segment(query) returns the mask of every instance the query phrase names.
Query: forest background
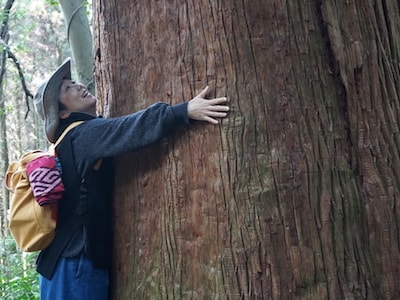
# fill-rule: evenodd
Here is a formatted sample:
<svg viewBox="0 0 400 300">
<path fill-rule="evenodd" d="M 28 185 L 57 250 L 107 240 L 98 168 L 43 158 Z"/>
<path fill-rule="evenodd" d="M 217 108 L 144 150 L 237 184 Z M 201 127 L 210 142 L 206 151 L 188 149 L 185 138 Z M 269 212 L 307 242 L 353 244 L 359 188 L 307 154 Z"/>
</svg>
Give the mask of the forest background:
<svg viewBox="0 0 400 300">
<path fill-rule="evenodd" d="M 39 299 L 38 286 L 38 278 L 34 264 L 37 253 L 23 253 L 17 249 L 14 241 L 7 228 L 8 192 L 3 185 L 4 173 L 9 161 L 16 160 L 26 151 L 32 149 L 46 149 L 48 145 L 44 136 L 42 122 L 35 114 L 30 95 L 34 94 L 38 85 L 67 57 L 72 57 L 71 45 L 67 37 L 67 22 L 63 15 L 62 9 L 58 1 L 48 0 L 19 0 L 17 1 L 1 1 L 2 31 L 1 42 L 3 46 L 1 70 L 0 95 L 1 144 L 0 175 L 0 183 L 3 189 L 0 195 L 0 215 L 1 235 L 0 258 L 0 299 Z M 91 1 L 77 1 L 83 4 L 89 21 L 91 18 Z M 77 70 L 73 69 L 76 78 Z M 12 8 L 7 11 L 7 5 Z"/>
</svg>

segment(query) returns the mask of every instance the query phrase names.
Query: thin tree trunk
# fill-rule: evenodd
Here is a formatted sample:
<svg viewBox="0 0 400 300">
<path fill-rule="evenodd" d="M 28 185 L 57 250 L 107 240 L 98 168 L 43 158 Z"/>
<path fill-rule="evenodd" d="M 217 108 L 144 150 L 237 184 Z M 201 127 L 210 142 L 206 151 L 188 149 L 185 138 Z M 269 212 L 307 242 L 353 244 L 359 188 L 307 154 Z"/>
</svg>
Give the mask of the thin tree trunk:
<svg viewBox="0 0 400 300">
<path fill-rule="evenodd" d="M 60 4 L 65 18 L 68 40 L 71 46 L 74 62 L 77 73 L 77 81 L 87 85 L 93 93 L 95 89 L 93 79 L 93 66 L 92 43 L 92 35 L 90 29 L 87 15 L 83 0 L 60 0 Z"/>
<path fill-rule="evenodd" d="M 105 115 L 115 116 L 139 110 L 159 99 L 172 104 L 191 99 L 205 84 L 212 86 L 217 96 L 228 95 L 232 113 L 220 126 L 196 124 L 183 128 L 160 143 L 136 154 L 117 159 L 115 203 L 115 249 L 113 271 L 113 299 L 396 299 L 400 297 L 398 280 L 399 240 L 399 124 L 400 43 L 396 34 L 400 31 L 399 8 L 397 1 L 193 1 L 105 2 L 100 0 L 95 3 L 95 34 L 98 93 Z"/>
<path fill-rule="evenodd" d="M 2 161 L 1 168 L 4 175 L 9 164 L 8 153 L 7 132 L 6 127 L 6 115 L 5 102 L 3 90 L 4 82 L 6 71 L 6 65 L 7 51 L 3 44 L 0 59 L 0 130 L 1 140 L 0 153 Z M 5 239 L 9 234 L 7 219 L 7 213 L 9 206 L 9 194 L 3 183 L 2 186 L 2 205 L 1 209 L 2 213 L 0 217 L 0 231 L 2 246 L 5 250 Z M 9 13 L 15 0 L 8 0 L 5 5 L 2 11 L 2 20 L 0 30 L 0 38 L 2 42 L 7 44 L 9 37 L 9 30 L 8 25 L 9 17 Z M 1 266 L 5 268 L 5 273 L 9 273 L 8 262 L 5 256 L 6 252 L 2 250 L 3 254 L 0 256 Z M 0 287 L 0 294 L 4 296 L 4 289 Z"/>
<path fill-rule="evenodd" d="M 7 132 L 6 127 L 6 115 L 5 100 L 3 96 L 3 90 L 4 80 L 6 72 L 6 61 L 8 53 L 3 44 L 1 53 L 0 62 L 1 62 L 0 69 L 0 125 L 1 145 L 0 149 L 2 161 L 1 168 L 2 166 L 2 174 L 5 174 L 5 172 L 8 167 L 9 162 L 8 155 Z M 2 12 L 2 21 L 0 31 L 0 38 L 2 43 L 8 44 L 9 34 L 8 24 L 9 18 L 9 13 L 15 0 L 8 0 L 5 5 Z M 9 205 L 9 195 L 3 184 L 2 186 L 2 209 L 3 215 L 1 216 L 0 223 L 1 228 L 2 236 L 8 236 L 7 216 L 7 212 Z"/>
</svg>

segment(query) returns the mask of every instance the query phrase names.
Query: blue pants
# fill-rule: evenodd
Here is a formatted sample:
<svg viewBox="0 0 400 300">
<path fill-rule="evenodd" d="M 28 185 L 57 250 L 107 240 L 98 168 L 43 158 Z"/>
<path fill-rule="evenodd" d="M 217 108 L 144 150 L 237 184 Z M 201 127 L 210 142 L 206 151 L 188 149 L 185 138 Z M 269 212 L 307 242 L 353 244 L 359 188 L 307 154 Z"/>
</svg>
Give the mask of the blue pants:
<svg viewBox="0 0 400 300">
<path fill-rule="evenodd" d="M 40 275 L 40 288 L 41 300 L 107 300 L 108 298 L 108 287 L 109 283 L 108 276 L 108 271 L 104 269 L 94 269 L 91 261 L 82 254 L 73 258 L 61 258 L 58 263 L 55 271 L 51 280 L 50 280 Z"/>
</svg>

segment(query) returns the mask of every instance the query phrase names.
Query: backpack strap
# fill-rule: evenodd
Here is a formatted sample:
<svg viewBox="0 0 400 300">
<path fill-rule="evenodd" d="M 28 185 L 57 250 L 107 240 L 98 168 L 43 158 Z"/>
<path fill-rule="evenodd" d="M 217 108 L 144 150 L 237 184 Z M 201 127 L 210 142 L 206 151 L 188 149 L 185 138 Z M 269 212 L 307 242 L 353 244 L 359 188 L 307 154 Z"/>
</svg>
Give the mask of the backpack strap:
<svg viewBox="0 0 400 300">
<path fill-rule="evenodd" d="M 71 130 L 84 122 L 85 121 L 78 121 L 72 123 L 64 130 L 60 136 L 56 141 L 55 143 L 50 145 L 48 152 L 52 154 L 53 155 L 55 155 L 55 148 L 61 143 L 64 138 L 68 133 Z"/>
<path fill-rule="evenodd" d="M 77 190 L 78 195 L 77 196 L 76 201 L 70 202 L 69 206 L 67 210 L 71 213 L 70 217 L 66 219 L 64 224 L 57 228 L 57 233 L 52 243 L 45 249 L 41 251 L 37 259 L 37 271 L 43 276 L 50 280 L 56 267 L 58 261 L 74 233 L 87 222 L 87 208 L 82 209 L 82 196 L 81 192 L 83 185 L 81 184 Z M 82 121 L 72 123 L 67 127 L 52 147 L 59 145 L 68 132 L 68 131 L 82 123 Z M 71 162 L 73 158 L 71 143 L 66 143 L 65 148 L 61 153 L 67 156 Z M 96 171 L 101 167 L 102 160 L 99 160 L 92 169 Z M 62 143 L 61 147 L 65 146 Z"/>
<path fill-rule="evenodd" d="M 74 122 L 69 125 L 63 132 L 54 144 L 54 148 L 58 146 L 59 144 L 69 131 L 76 127 L 84 122 L 85 121 L 76 121 L 78 122 Z"/>
<path fill-rule="evenodd" d="M 62 225 L 58 224 L 56 234 L 51 244 L 46 248 L 40 252 L 36 262 L 36 270 L 43 276 L 49 279 L 51 279 L 53 273 L 56 267 L 58 261 L 73 235 L 86 221 L 86 215 L 77 215 L 76 210 L 80 202 L 80 197 L 79 193 L 80 187 L 80 180 L 77 179 L 76 185 L 76 189 L 69 189 L 73 194 L 70 199 L 74 201 L 65 201 L 64 208 L 68 213 L 68 218 L 63 221 Z M 82 122 L 73 122 L 63 132 L 63 133 L 52 146 L 54 150 L 56 144 L 63 149 L 58 149 L 58 154 L 62 154 L 65 160 L 66 166 L 63 170 L 63 176 L 65 175 L 69 178 L 77 178 L 79 177 L 73 164 L 67 164 L 73 161 L 73 154 L 71 144 L 67 135 L 68 131 L 80 124 Z M 66 189 L 68 185 L 64 182 Z"/>
<path fill-rule="evenodd" d="M 54 149 L 58 146 L 69 131 L 76 127 L 84 122 L 85 121 L 78 121 L 71 123 L 63 132 L 54 144 L 51 145 L 50 151 L 53 151 L 50 153 L 55 153 L 53 149 Z M 98 171 L 100 168 L 102 163 L 102 159 L 99 159 L 95 164 L 93 167 L 93 170 Z"/>
</svg>

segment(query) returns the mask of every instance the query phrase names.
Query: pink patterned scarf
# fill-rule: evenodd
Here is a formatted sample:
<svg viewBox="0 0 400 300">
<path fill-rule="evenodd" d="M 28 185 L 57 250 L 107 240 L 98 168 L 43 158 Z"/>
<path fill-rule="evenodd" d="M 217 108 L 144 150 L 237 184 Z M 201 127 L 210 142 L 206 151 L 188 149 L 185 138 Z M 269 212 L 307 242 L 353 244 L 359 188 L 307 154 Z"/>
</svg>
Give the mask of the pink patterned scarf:
<svg viewBox="0 0 400 300">
<path fill-rule="evenodd" d="M 47 156 L 40 157 L 28 163 L 26 167 L 28 178 L 30 182 L 34 197 L 35 197 L 39 205 L 43 205 L 48 204 L 55 203 L 60 200 L 65 189 L 62 181 L 61 174 L 61 170 L 57 167 L 56 157 L 49 155 Z"/>
</svg>

